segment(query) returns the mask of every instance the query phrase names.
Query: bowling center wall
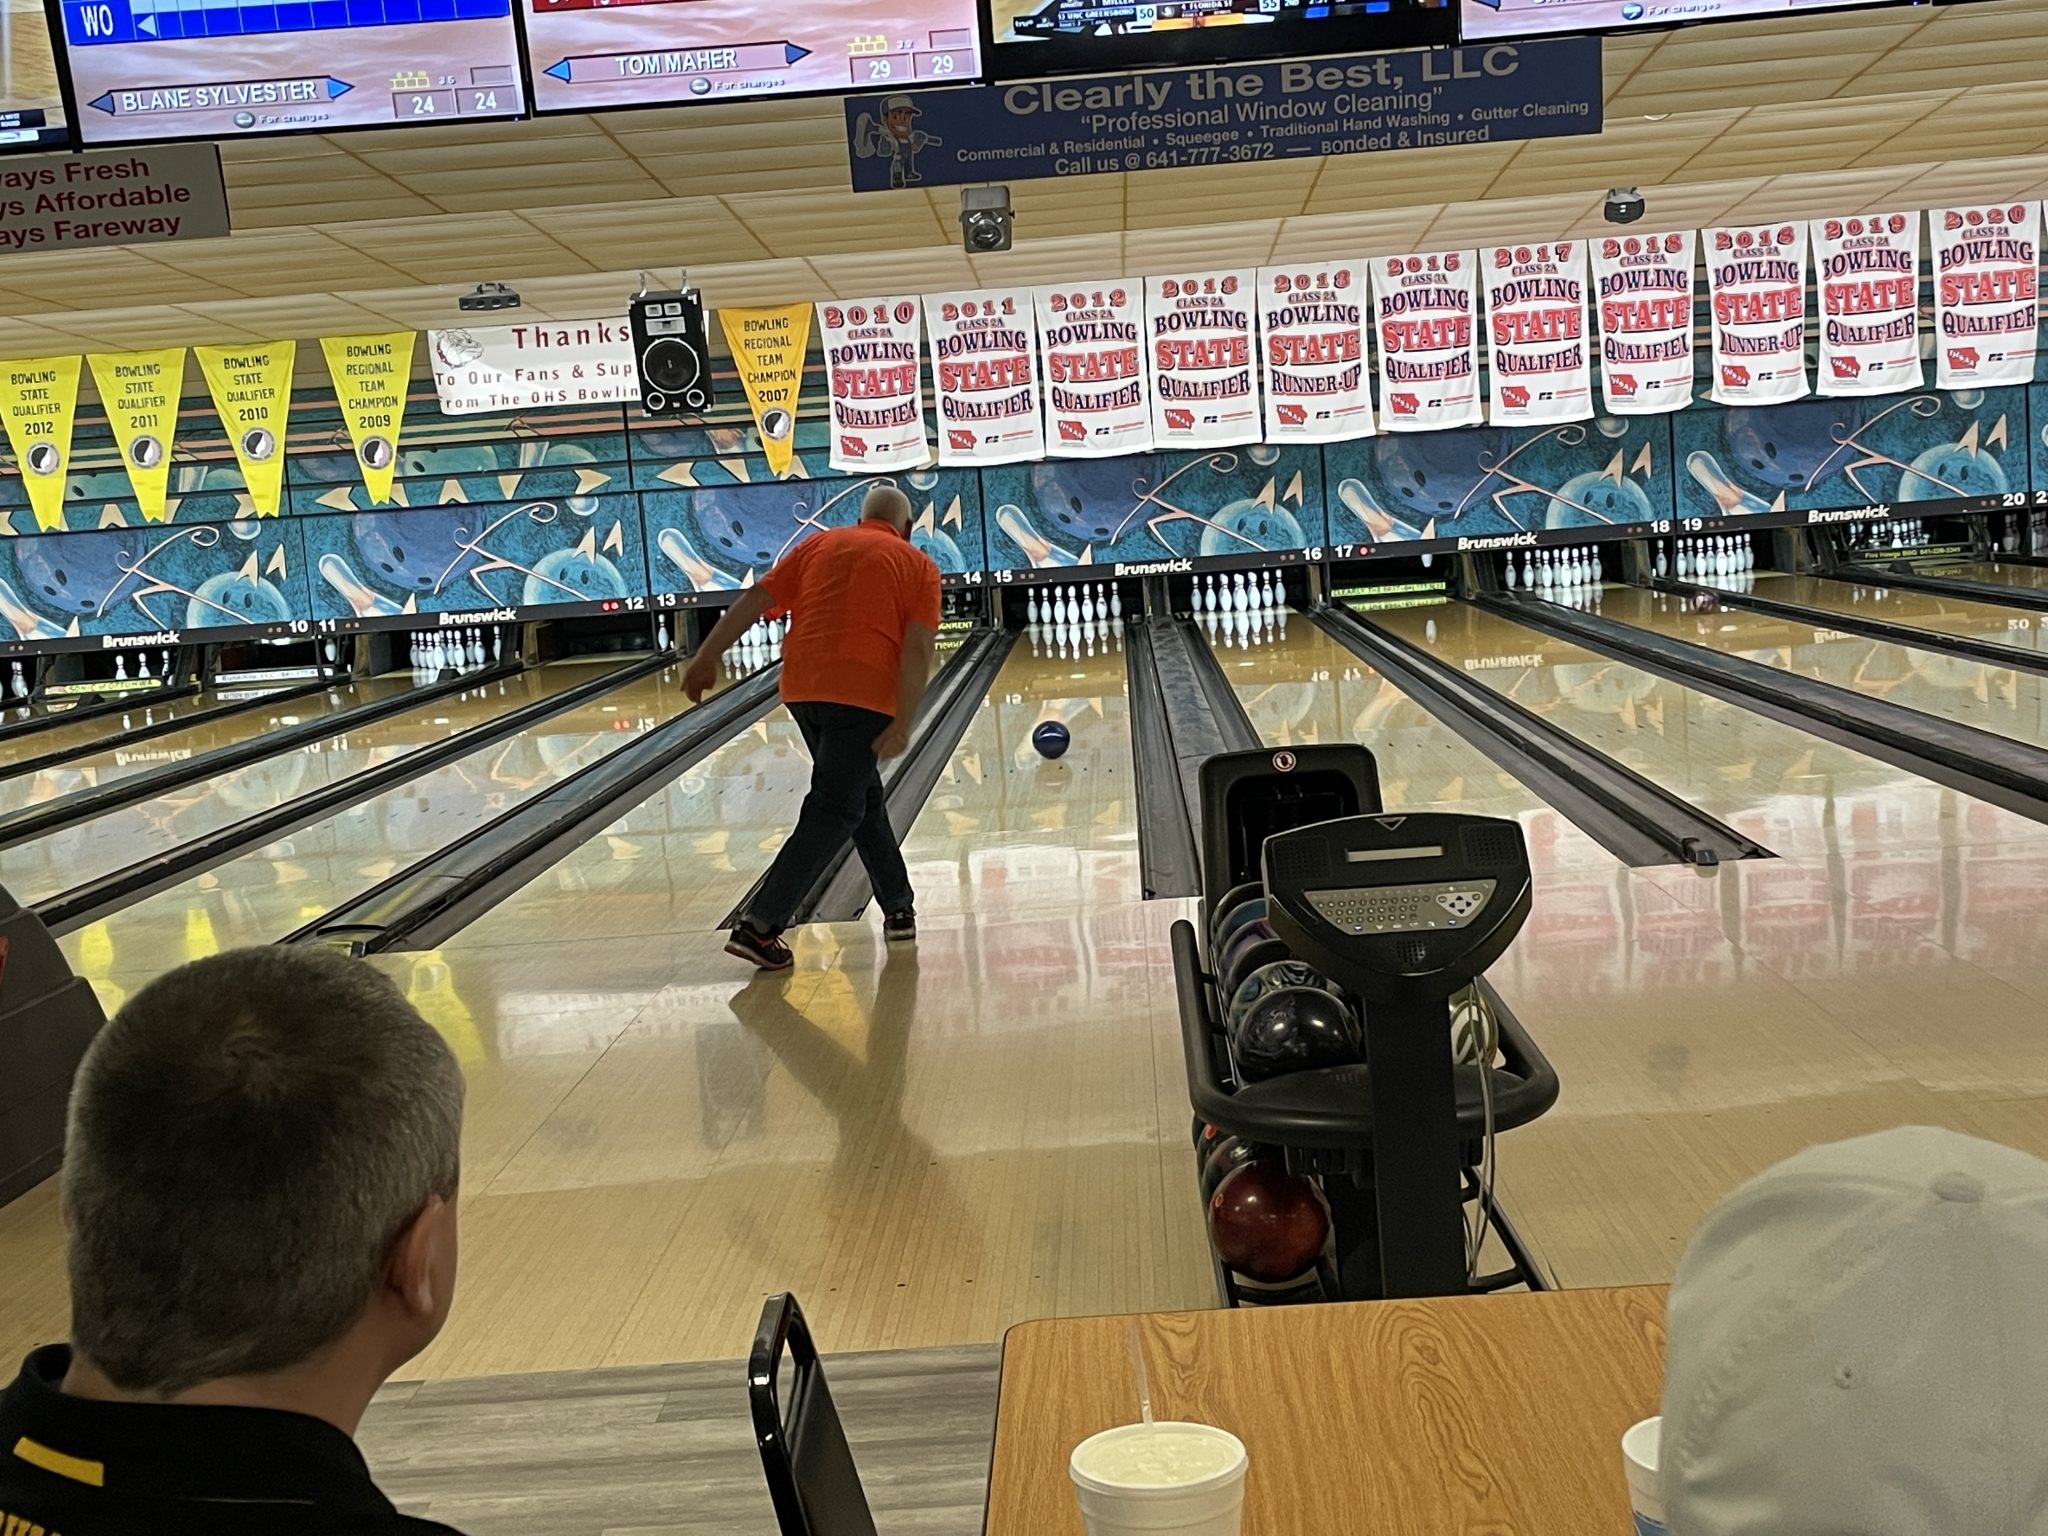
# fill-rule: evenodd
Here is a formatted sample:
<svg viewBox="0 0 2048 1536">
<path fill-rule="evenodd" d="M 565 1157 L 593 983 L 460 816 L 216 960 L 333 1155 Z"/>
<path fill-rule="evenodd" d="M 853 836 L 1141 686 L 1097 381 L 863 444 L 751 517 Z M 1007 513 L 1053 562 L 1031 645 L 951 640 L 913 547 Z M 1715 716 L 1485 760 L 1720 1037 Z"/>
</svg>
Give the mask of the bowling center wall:
<svg viewBox="0 0 2048 1536">
<path fill-rule="evenodd" d="M 1892 286 L 1857 290 L 1902 312 L 1873 329 L 1892 339 L 1872 370 L 1842 358 L 1841 296 L 1810 280 L 1801 226 L 1778 226 L 1754 254 L 1725 231 L 1703 231 L 1705 278 L 1670 236 L 1631 239 L 1662 259 L 1692 321 L 1635 345 L 1664 359 L 1634 382 L 1663 396 L 1654 414 L 1614 396 L 1621 365 L 1592 366 L 1607 275 L 1627 268 L 1572 244 L 1400 258 L 1287 272 L 1292 298 L 1350 293 L 1352 305 L 1309 317 L 1360 328 L 1356 352 L 1316 351 L 1322 379 L 1286 379 L 1266 347 L 1228 346 L 1216 356 L 1256 375 L 1248 400 L 1191 368 L 1176 388 L 1143 339 L 1160 315 L 1181 314 L 1157 335 L 1208 335 L 1209 321 L 1183 318 L 1215 298 L 1242 338 L 1248 286 L 1273 287 L 1275 270 L 1035 290 L 866 302 L 894 330 L 874 353 L 850 303 L 823 303 L 794 375 L 797 405 L 765 438 L 731 357 L 717 363 L 718 406 L 701 418 L 646 418 L 632 378 L 576 391 L 598 400 L 448 415 L 427 363 L 454 332 L 327 340 L 329 383 L 294 389 L 290 347 L 228 349 L 193 368 L 179 351 L 0 364 L 9 448 L 0 473 L 0 654 L 81 649 L 241 625 L 271 634 L 413 627 L 417 615 L 521 616 L 648 612 L 723 603 L 812 531 L 853 522 L 866 488 L 887 480 L 910 495 L 916 539 L 953 586 L 1009 585 L 1167 570 L 1254 567 L 2048 504 L 2048 386 L 2031 384 L 2037 333 L 1951 347 L 1958 325 L 2036 325 L 2039 204 L 2001 209 L 2002 233 L 1980 246 L 2010 267 L 1995 318 L 1978 321 L 1929 275 L 1890 215 L 1866 219 Z M 929 341 L 979 312 L 1027 357 L 1003 365 L 1008 390 L 983 431 L 943 400 Z M 1729 363 L 1732 354 L 1763 358 L 1771 339 L 1745 341 L 1714 277 L 1715 242 L 1760 258 L 1724 275 L 1778 283 L 1775 369 Z M 1563 296 L 1538 349 L 1516 364 L 1494 319 L 1521 295 Z M 1402 428 L 1397 400 L 1416 378 L 1390 362 L 1470 381 L 1417 402 L 1465 424 Z M 1469 301 L 1465 326 L 1392 334 L 1386 318 L 1435 312 L 1449 274 Z M 1059 352 L 1082 325 L 1143 379 L 1104 377 Z M 351 343 L 401 356 L 384 364 L 383 400 L 344 363 Z M 882 355 L 916 396 L 892 403 L 861 362 Z M 1279 417 L 1287 389 L 1330 408 Z M 1059 430 L 1069 405 L 1093 409 L 1079 437 Z M 59 412 L 67 365 L 76 370 L 76 412 Z M 1932 385 L 1969 371 L 2021 382 Z M 1559 372 L 1589 382 L 1547 392 L 1530 386 Z M 1490 289 L 1482 270 L 1497 261 L 1518 275 Z M 321 351 L 307 344 L 297 377 L 317 376 Z M 1211 392 L 1216 410 L 1166 407 Z M 145 388 L 170 401 L 149 423 Z M 856 425 L 895 422 L 892 443 Z M 1290 320 L 1268 306 L 1263 337 Z M 69 441 L 50 475 L 50 444 Z M 44 469 L 25 478 L 24 448 Z"/>
</svg>

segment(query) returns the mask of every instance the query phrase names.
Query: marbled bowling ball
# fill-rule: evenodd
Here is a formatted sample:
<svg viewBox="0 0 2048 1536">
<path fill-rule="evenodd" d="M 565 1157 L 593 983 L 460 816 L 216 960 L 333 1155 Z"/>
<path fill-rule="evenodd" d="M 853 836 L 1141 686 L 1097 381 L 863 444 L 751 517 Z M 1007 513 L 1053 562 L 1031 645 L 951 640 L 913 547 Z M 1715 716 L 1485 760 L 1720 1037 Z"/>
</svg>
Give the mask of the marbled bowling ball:
<svg viewBox="0 0 2048 1536">
<path fill-rule="evenodd" d="M 700 537 L 695 542 L 715 564 L 722 560 L 742 570 L 764 571 L 780 558 L 795 529 L 797 491 L 793 488 L 786 499 L 747 497 L 735 490 L 699 490 L 692 496 L 693 517 Z M 848 510 L 854 505 L 849 497 Z"/>
<path fill-rule="evenodd" d="M 1203 558 L 1302 548 L 1306 542 L 1300 523 L 1287 509 L 1252 498 L 1236 500 L 1210 516 L 1209 525 L 1203 528 L 1198 553 Z"/>
<path fill-rule="evenodd" d="M 1490 441 L 1485 433 L 1468 432 L 1428 432 L 1381 436 L 1374 440 L 1373 451 L 1381 485 L 1394 502 L 1387 511 L 1410 514 L 1419 525 L 1433 518 L 1452 517 L 1470 506 L 1475 491 L 1487 474 L 1477 460 Z"/>
<path fill-rule="evenodd" d="M 351 538 L 361 566 L 373 584 L 422 595 L 449 588 L 482 562 L 482 555 L 461 549 L 462 542 L 472 541 L 485 523 L 480 508 L 424 508 L 361 513 L 351 517 Z"/>
<path fill-rule="evenodd" d="M 11 541 L 10 546 L 30 604 L 46 613 L 85 616 L 95 613 L 128 578 L 123 562 L 133 560 L 138 551 L 132 536 L 109 532 L 104 535 L 55 534 L 22 536 Z"/>
<path fill-rule="evenodd" d="M 1233 1059 L 1242 1082 L 1253 1083 L 1296 1072 L 1356 1063 L 1364 1058 L 1360 1027 L 1347 1004 L 1324 986 L 1281 987 L 1254 1000 L 1238 1017 L 1230 1038 Z"/>
<path fill-rule="evenodd" d="M 289 604 L 283 592 L 266 578 L 234 572 L 222 572 L 206 579 L 188 602 L 186 623 L 191 629 L 235 623 L 264 624 L 285 622 L 292 617 Z"/>
<path fill-rule="evenodd" d="M 2003 494 L 2009 490 L 2008 476 L 1998 459 L 1980 449 L 1971 450 L 1958 443 L 1949 443 L 1926 449 L 1912 460 L 1910 469 L 1901 478 L 1895 499 L 1904 502 L 1936 501 Z"/>
<path fill-rule="evenodd" d="M 1604 471 L 1585 471 L 1566 482 L 1545 506 L 1544 528 L 1554 530 L 1651 521 L 1653 513 L 1650 501 L 1639 485 L 1627 477 L 1616 480 Z"/>
<path fill-rule="evenodd" d="M 1219 918 L 1214 928 L 1212 942 L 1218 950 L 1223 949 L 1248 923 L 1268 918 L 1268 902 L 1262 891 L 1235 904 Z"/>
<path fill-rule="evenodd" d="M 587 555 L 575 550 L 556 550 L 541 558 L 525 581 L 521 599 L 523 605 L 571 602 L 593 602 L 626 597 L 626 585 L 622 575 L 609 559 L 601 555 Z"/>
<path fill-rule="evenodd" d="M 1854 403 L 1835 400 L 1809 400 L 1762 407 L 1736 407 L 1725 411 L 1721 425 L 1736 479 L 1761 486 L 1796 491 L 1810 489 L 1824 464 L 1835 457 L 1842 444 L 1862 423 L 1862 412 Z"/>
<path fill-rule="evenodd" d="M 1233 1032 L 1252 1007 L 1266 996 L 1283 989 L 1299 987 L 1319 988 L 1337 996 L 1342 995 L 1338 987 L 1307 963 L 1299 960 L 1286 960 L 1260 967 L 1245 978 L 1231 997 L 1226 1011 L 1227 1029 Z"/>
<path fill-rule="evenodd" d="M 1310 1180 L 1287 1172 L 1280 1158 L 1254 1158 L 1229 1173 L 1217 1186 L 1208 1203 L 1209 1234 L 1216 1253 L 1228 1268 L 1256 1282 L 1277 1284 L 1291 1280 L 1313 1267 L 1324 1251 L 1330 1229 L 1330 1215 L 1320 1193 Z"/>
<path fill-rule="evenodd" d="M 932 559 L 942 573 L 947 575 L 964 574 L 968 568 L 966 558 L 958 543 L 949 533 L 935 529 L 930 531 L 915 529 L 912 535 L 912 544 Z"/>
<path fill-rule="evenodd" d="M 1032 494 L 1031 519 L 1039 534 L 1077 553 L 1082 546 L 1100 546 L 1116 540 L 1163 509 L 1139 508 L 1144 494 L 1160 484 L 1161 462 L 1155 455 L 1113 459 L 1040 462 L 1029 471 Z M 1197 470 L 1175 485 L 1191 495 L 1198 490 Z M 1169 490 L 1168 499 L 1185 504 Z"/>
</svg>

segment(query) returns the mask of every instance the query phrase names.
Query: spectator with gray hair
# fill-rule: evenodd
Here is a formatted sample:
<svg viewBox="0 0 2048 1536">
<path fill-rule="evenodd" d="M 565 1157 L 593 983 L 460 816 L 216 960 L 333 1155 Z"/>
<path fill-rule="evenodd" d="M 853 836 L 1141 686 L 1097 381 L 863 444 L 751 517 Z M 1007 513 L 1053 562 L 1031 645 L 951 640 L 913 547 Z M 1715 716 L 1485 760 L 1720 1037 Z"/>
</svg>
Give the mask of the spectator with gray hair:
<svg viewBox="0 0 2048 1536">
<path fill-rule="evenodd" d="M 63 1187 L 72 1301 L 71 1343 L 35 1349 L 0 1398 L 0 1529 L 79 1536 L 107 1533 L 444 1533 L 449 1528 L 400 1515 L 373 1482 L 352 1437 L 375 1391 L 437 1336 L 448 1314 L 457 1268 L 456 1209 L 464 1081 L 450 1050 L 390 981 L 362 962 L 319 951 L 263 947 L 186 964 L 137 992 L 88 1049 L 71 1094 Z"/>
</svg>

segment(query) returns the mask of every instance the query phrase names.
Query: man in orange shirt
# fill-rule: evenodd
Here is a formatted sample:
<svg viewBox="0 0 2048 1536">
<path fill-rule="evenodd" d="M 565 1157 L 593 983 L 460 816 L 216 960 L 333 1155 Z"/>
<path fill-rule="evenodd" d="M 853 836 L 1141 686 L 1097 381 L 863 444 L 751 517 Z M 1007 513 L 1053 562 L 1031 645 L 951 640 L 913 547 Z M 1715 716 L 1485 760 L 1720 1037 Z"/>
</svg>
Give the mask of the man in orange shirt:
<svg viewBox="0 0 2048 1536">
<path fill-rule="evenodd" d="M 912 508 L 902 490 L 884 483 L 867 492 L 857 525 L 820 533 L 800 544 L 730 607 L 699 649 L 684 677 L 685 693 L 694 703 L 712 687 L 722 654 L 759 619 L 774 610 L 789 609 L 792 624 L 783 646 L 781 693 L 813 756 L 812 780 L 797 823 L 776 857 L 756 898 L 729 935 L 726 951 L 769 971 L 787 969 L 794 960 L 781 936 L 800 901 L 851 838 L 870 879 L 891 942 L 915 939 L 914 894 L 887 811 L 878 762 L 907 750 L 911 720 L 927 683 L 941 614 L 940 575 L 934 562 L 910 543 Z"/>
</svg>

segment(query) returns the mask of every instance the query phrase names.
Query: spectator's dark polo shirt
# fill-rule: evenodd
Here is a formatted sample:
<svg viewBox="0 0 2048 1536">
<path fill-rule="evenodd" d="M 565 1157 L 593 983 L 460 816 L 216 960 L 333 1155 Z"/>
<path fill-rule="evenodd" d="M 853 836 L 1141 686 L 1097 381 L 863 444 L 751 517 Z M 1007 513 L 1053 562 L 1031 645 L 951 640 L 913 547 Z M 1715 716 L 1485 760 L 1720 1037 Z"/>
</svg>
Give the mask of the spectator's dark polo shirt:
<svg viewBox="0 0 2048 1536">
<path fill-rule="evenodd" d="M 304 1415 L 258 1408 L 102 1403 L 65 1395 L 59 1389 L 70 1362 L 69 1346 L 49 1346 L 30 1353 L 19 1376 L 0 1395 L 0 1536 L 309 1536 L 419 1536 L 451 1528 L 399 1514 L 373 1481 L 354 1441 L 332 1425 Z"/>
</svg>

